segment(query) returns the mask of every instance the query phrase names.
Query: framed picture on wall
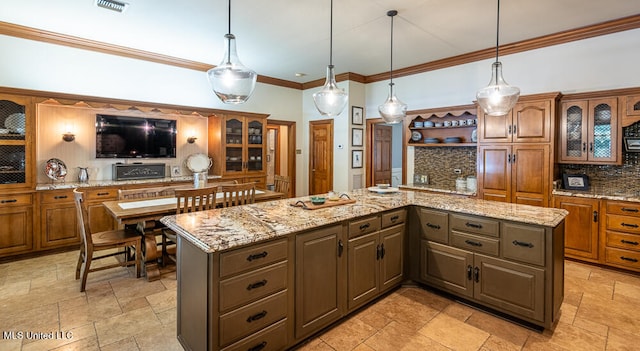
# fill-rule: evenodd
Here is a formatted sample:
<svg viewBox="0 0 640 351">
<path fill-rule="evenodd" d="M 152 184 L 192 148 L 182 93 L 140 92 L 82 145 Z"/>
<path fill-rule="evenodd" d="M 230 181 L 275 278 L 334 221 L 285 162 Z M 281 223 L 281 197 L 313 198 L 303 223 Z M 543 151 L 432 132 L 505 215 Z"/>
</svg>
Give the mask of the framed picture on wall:
<svg viewBox="0 0 640 351">
<path fill-rule="evenodd" d="M 352 128 L 352 146 L 363 146 L 363 129 L 361 128 Z"/>
<path fill-rule="evenodd" d="M 352 106 L 352 124 L 357 125 L 363 125 L 363 108 L 361 107 L 356 106 Z"/>
<path fill-rule="evenodd" d="M 171 177 L 180 177 L 182 175 L 181 168 L 180 166 L 171 166 Z"/>
<path fill-rule="evenodd" d="M 352 168 L 362 168 L 363 166 L 362 160 L 363 156 L 363 150 L 352 150 Z"/>
<path fill-rule="evenodd" d="M 588 178 L 585 174 L 563 174 L 563 180 L 564 188 L 570 190 L 588 190 L 589 187 Z"/>
</svg>

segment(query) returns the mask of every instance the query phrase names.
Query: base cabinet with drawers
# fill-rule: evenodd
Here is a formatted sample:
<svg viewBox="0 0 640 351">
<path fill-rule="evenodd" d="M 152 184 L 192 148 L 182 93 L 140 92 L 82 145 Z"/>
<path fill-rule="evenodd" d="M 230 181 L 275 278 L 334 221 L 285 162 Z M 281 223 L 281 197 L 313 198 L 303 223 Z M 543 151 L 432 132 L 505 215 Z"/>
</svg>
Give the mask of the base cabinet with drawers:
<svg viewBox="0 0 640 351">
<path fill-rule="evenodd" d="M 419 237 L 409 240 L 420 240 L 419 281 L 469 300 L 506 313 L 531 323 L 548 328 L 557 320 L 563 296 L 563 251 L 556 248 L 562 247 L 564 230 L 562 226 L 551 228 L 486 218 L 418 208 Z"/>
<path fill-rule="evenodd" d="M 604 220 L 601 226 L 601 231 L 605 235 L 601 235 L 600 250 L 603 264 L 635 271 L 640 273 L 640 203 L 627 202 L 606 200 L 604 206 Z"/>
</svg>

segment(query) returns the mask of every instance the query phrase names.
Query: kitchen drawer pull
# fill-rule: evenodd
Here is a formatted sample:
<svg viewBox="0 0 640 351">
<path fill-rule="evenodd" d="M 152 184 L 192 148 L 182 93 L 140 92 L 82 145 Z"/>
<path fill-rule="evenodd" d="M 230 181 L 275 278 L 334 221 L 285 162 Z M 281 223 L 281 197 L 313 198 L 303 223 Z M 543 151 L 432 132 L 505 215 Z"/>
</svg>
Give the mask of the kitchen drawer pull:
<svg viewBox="0 0 640 351">
<path fill-rule="evenodd" d="M 1 200 L 0 203 L 13 203 L 17 202 L 17 199 L 12 199 L 8 200 Z"/>
<path fill-rule="evenodd" d="M 267 280 L 265 279 L 254 283 L 252 283 L 247 286 L 247 290 L 251 290 L 265 286 L 267 284 Z"/>
<path fill-rule="evenodd" d="M 438 230 L 442 228 L 439 225 L 435 224 L 427 223 L 426 226 L 430 228 Z"/>
<path fill-rule="evenodd" d="M 598 222 L 598 211 L 593 211 L 593 222 Z"/>
<path fill-rule="evenodd" d="M 259 344 L 248 349 L 246 350 L 249 351 L 259 351 L 265 348 L 268 342 L 264 341 Z"/>
<path fill-rule="evenodd" d="M 248 323 L 250 323 L 254 321 L 256 321 L 263 318 L 267 315 L 267 311 L 264 310 L 260 312 L 248 317 L 247 320 Z"/>
<path fill-rule="evenodd" d="M 247 261 L 251 262 L 252 261 L 258 259 L 264 258 L 269 254 L 265 251 L 261 252 L 263 253 L 253 254 L 252 254 L 247 257 Z"/>
<path fill-rule="evenodd" d="M 381 253 L 380 246 L 379 244 L 376 248 L 376 260 L 380 260 L 381 258 Z"/>
<path fill-rule="evenodd" d="M 106 196 L 110 194 L 107 192 L 100 192 L 102 193 L 97 193 L 97 196 Z"/>
<path fill-rule="evenodd" d="M 54 199 L 65 199 L 69 197 L 66 195 L 60 195 L 58 196 L 54 196 Z"/>
<path fill-rule="evenodd" d="M 397 215 L 395 215 L 391 217 L 390 220 L 392 222 L 394 222 L 398 220 L 399 218 L 399 216 Z"/>
<path fill-rule="evenodd" d="M 468 265 L 467 268 L 467 278 L 468 280 L 472 280 L 473 278 L 472 274 L 473 268 L 471 265 Z"/>
<path fill-rule="evenodd" d="M 471 223 L 467 222 L 465 225 L 468 227 L 470 227 L 478 229 L 482 229 L 482 225 L 480 224 Z"/>
<path fill-rule="evenodd" d="M 381 251 L 380 249 L 381 253 L 380 258 L 383 259 L 384 259 L 384 258 L 386 251 L 384 247 L 384 244 L 382 244 L 380 245 Z"/>
<path fill-rule="evenodd" d="M 590 144 L 590 152 L 593 153 L 594 151 L 594 143 L 592 142 L 588 143 Z"/>
<path fill-rule="evenodd" d="M 370 227 L 370 223 L 366 223 L 361 225 L 360 224 L 359 228 L 361 231 L 366 229 Z"/>
<path fill-rule="evenodd" d="M 621 243 L 625 244 L 636 245 L 636 246 L 640 244 L 639 242 L 635 241 L 630 241 L 622 239 L 621 238 Z"/>
<path fill-rule="evenodd" d="M 515 239 L 512 243 L 517 246 L 528 247 L 528 248 L 532 248 L 535 246 L 531 243 L 523 242 L 516 240 Z"/>
<path fill-rule="evenodd" d="M 586 152 L 586 142 L 583 142 L 582 147 L 582 151 L 585 152 Z"/>
<path fill-rule="evenodd" d="M 634 228 L 638 228 L 639 226 L 636 224 L 630 224 L 622 222 L 621 225 L 622 226 Z"/>
<path fill-rule="evenodd" d="M 624 207 L 620 209 L 625 212 L 631 212 L 636 213 L 640 211 L 636 208 L 626 208 Z"/>
<path fill-rule="evenodd" d="M 475 266 L 474 271 L 475 282 L 479 282 L 480 278 L 480 271 L 478 267 L 476 267 Z"/>
<path fill-rule="evenodd" d="M 638 262 L 638 259 L 622 256 L 620 256 L 620 260 L 621 259 L 626 261 L 635 262 L 633 263 Z"/>
<path fill-rule="evenodd" d="M 465 243 L 472 246 L 481 247 L 482 245 L 482 243 L 470 240 L 467 239 L 466 241 L 465 239 Z"/>
<path fill-rule="evenodd" d="M 338 245 L 338 257 L 341 257 L 344 250 L 344 245 L 342 241 L 343 240 L 339 240 Z"/>
</svg>

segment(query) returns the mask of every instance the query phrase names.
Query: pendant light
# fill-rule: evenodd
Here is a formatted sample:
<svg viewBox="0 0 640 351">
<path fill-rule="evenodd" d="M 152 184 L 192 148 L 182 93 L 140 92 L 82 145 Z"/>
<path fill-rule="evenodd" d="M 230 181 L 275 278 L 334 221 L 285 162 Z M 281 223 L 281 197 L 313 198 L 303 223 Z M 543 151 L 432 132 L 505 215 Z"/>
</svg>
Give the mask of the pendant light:
<svg viewBox="0 0 640 351">
<path fill-rule="evenodd" d="M 497 20 L 496 43 L 496 60 L 492 65 L 492 76 L 488 86 L 481 89 L 477 92 L 476 97 L 479 104 L 487 115 L 494 116 L 501 116 L 506 114 L 515 106 L 520 94 L 520 89 L 510 85 L 505 81 L 502 75 L 502 64 L 498 61 L 499 49 L 499 28 L 500 6 L 500 0 L 497 0 Z"/>
<path fill-rule="evenodd" d="M 390 50 L 391 54 L 390 65 L 390 73 L 389 94 L 387 99 L 378 109 L 384 121 L 390 124 L 394 124 L 402 122 L 406 115 L 407 105 L 401 101 L 396 97 L 393 89 L 394 85 L 393 80 L 393 18 L 399 13 L 395 10 L 391 10 L 386 13 L 391 19 L 391 46 Z"/>
<path fill-rule="evenodd" d="M 244 66 L 240 61 L 237 54 L 235 37 L 231 32 L 231 0 L 228 0 L 228 33 L 224 36 L 225 44 L 225 51 L 223 59 L 219 65 L 207 71 L 207 76 L 210 84 L 214 92 L 223 103 L 232 104 L 240 104 L 246 102 L 253 92 L 255 88 L 257 77 L 256 72 Z"/>
<path fill-rule="evenodd" d="M 313 99 L 316 107 L 321 115 L 333 117 L 339 115 L 344 109 L 348 100 L 348 94 L 342 89 L 338 88 L 335 78 L 334 67 L 332 61 L 332 38 L 333 16 L 333 0 L 331 0 L 330 17 L 330 60 L 327 68 L 325 84 L 321 90 L 313 94 Z"/>
</svg>

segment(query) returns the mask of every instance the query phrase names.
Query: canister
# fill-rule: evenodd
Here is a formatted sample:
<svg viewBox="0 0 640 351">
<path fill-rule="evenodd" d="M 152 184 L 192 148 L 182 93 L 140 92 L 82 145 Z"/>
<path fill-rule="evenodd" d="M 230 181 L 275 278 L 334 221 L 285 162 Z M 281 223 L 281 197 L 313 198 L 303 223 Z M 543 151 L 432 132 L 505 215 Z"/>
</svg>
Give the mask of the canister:
<svg viewBox="0 0 640 351">
<path fill-rule="evenodd" d="M 466 187 L 468 191 L 470 191 L 475 192 L 477 189 L 477 180 L 476 176 L 468 176 L 466 179 Z"/>
</svg>

